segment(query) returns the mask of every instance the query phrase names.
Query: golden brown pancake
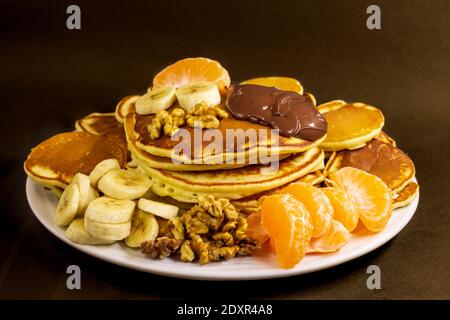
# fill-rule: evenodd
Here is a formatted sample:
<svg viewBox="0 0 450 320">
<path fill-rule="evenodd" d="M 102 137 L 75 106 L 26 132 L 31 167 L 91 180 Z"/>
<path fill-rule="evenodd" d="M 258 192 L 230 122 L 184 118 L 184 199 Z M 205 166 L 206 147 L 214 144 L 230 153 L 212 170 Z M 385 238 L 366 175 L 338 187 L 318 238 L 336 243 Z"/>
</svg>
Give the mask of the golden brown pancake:
<svg viewBox="0 0 450 320">
<path fill-rule="evenodd" d="M 399 191 L 394 199 L 394 208 L 397 208 L 402 207 L 407 205 L 414 199 L 417 194 L 419 190 L 419 187 L 417 183 L 413 182 L 409 182 L 403 189 Z"/>
<path fill-rule="evenodd" d="M 71 181 L 74 175 L 79 172 L 88 175 L 97 164 L 103 160 L 111 158 L 117 159 L 123 168 L 126 162 L 126 153 L 120 145 L 103 135 L 96 135 L 85 132 L 68 132 L 56 135 L 44 141 L 32 149 L 24 165 L 25 172 L 35 181 L 46 186 L 65 188 Z"/>
<path fill-rule="evenodd" d="M 308 141 L 297 138 L 279 136 L 279 145 L 275 147 L 274 142 L 276 137 L 271 137 L 271 128 L 245 121 L 236 120 L 231 116 L 220 121 L 220 125 L 218 129 L 222 134 L 223 137 L 226 137 L 226 129 L 234 130 L 241 129 L 245 132 L 247 129 L 260 130 L 266 133 L 266 139 L 257 134 L 255 144 L 250 144 L 248 140 L 244 146 L 239 145 L 236 140 L 234 144 L 227 144 L 225 138 L 223 140 L 223 150 L 221 154 L 210 155 L 204 154 L 199 155 L 197 150 L 194 149 L 194 143 L 192 143 L 190 153 L 177 156 L 172 156 L 172 149 L 181 142 L 172 139 L 165 135 L 157 139 L 151 140 L 147 127 L 153 119 L 154 115 L 139 115 L 134 112 L 129 112 L 125 119 L 125 127 L 128 143 L 133 142 L 140 149 L 152 155 L 157 156 L 171 158 L 173 157 L 184 163 L 191 163 L 195 159 L 203 159 L 204 164 L 224 163 L 225 154 L 232 154 L 237 158 L 238 152 L 245 153 L 246 159 L 249 153 L 257 153 L 259 149 L 266 149 L 268 153 L 273 152 L 279 152 L 279 154 L 294 153 L 302 152 L 320 144 L 324 140 L 326 136 L 316 141 Z M 195 129 L 187 126 L 182 127 L 187 130 L 193 138 Z M 202 150 L 205 151 L 206 147 L 212 142 L 208 141 L 202 141 Z"/>
<path fill-rule="evenodd" d="M 413 161 L 403 152 L 398 148 L 394 146 L 376 139 L 374 139 L 362 148 L 355 150 L 344 150 L 333 154 L 330 158 L 326 165 L 325 170 L 326 175 L 331 172 L 335 172 L 341 168 L 349 166 L 354 167 L 375 175 L 382 179 L 392 191 L 397 192 L 405 187 L 415 175 L 415 169 Z"/>
<path fill-rule="evenodd" d="M 330 151 L 353 150 L 361 147 L 374 138 L 379 135 L 384 125 L 384 116 L 380 110 L 364 103 L 348 103 L 342 100 L 334 100 L 327 103 L 322 104 L 317 107 L 319 111 L 323 114 L 328 124 L 327 136 L 325 140 L 321 145 L 324 151 Z"/>
<path fill-rule="evenodd" d="M 373 139 L 376 139 L 389 144 L 394 145 L 392 146 L 396 147 L 396 141 L 385 132 L 383 131 L 381 131 L 381 133 Z"/>
<path fill-rule="evenodd" d="M 275 168 L 268 165 L 253 165 L 235 169 L 198 172 L 191 172 L 171 171 L 152 168 L 140 165 L 139 161 L 135 161 L 139 169 L 150 177 L 153 182 L 151 189 L 155 193 L 161 196 L 170 196 L 178 201 L 195 203 L 200 195 L 212 195 L 219 197 L 236 200 L 268 190 L 273 189 L 304 176 L 311 172 L 323 169 L 323 152 L 320 148 L 316 147 L 308 150 L 303 153 L 295 154 L 279 162 L 279 167 Z"/>
<path fill-rule="evenodd" d="M 134 112 L 135 110 L 135 106 L 134 102 L 141 96 L 137 95 L 133 95 L 131 96 L 127 96 L 122 99 L 117 105 L 115 111 L 115 116 L 116 120 L 120 123 L 124 123 L 124 119 L 129 112 Z"/>
<path fill-rule="evenodd" d="M 93 113 L 79 120 L 75 124 L 75 126 L 78 131 L 83 131 L 97 135 L 104 135 L 110 139 L 117 143 L 127 152 L 128 152 L 127 142 L 123 125 L 116 120 L 114 113 Z M 132 158 L 128 157 L 129 161 Z"/>
<path fill-rule="evenodd" d="M 112 131 L 116 131 L 119 129 L 123 129 L 123 125 L 118 122 L 117 121 L 113 113 L 93 113 L 77 121 L 75 124 L 76 130 L 83 131 L 98 135 L 104 134 Z"/>
</svg>

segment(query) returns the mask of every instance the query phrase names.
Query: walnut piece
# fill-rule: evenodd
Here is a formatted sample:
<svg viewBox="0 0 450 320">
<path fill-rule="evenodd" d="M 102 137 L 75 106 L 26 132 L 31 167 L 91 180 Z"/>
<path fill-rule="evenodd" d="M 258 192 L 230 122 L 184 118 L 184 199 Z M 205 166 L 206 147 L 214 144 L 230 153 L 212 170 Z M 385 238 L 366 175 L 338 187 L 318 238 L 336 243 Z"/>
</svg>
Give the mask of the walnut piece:
<svg viewBox="0 0 450 320">
<path fill-rule="evenodd" d="M 182 261 L 189 262 L 193 261 L 195 259 L 195 255 L 194 252 L 191 247 L 191 241 L 189 240 L 185 240 L 181 246 L 180 251 L 180 258 Z"/>
<path fill-rule="evenodd" d="M 218 106 L 209 107 L 205 102 L 201 102 L 196 105 L 186 116 L 186 123 L 191 127 L 198 127 L 207 129 L 212 128 L 218 128 L 220 123 L 219 119 L 228 118 L 228 113 L 223 109 Z"/>
<path fill-rule="evenodd" d="M 239 245 L 234 245 L 232 246 L 215 248 L 210 251 L 210 260 L 217 261 L 221 260 L 219 259 L 224 257 L 227 261 L 228 260 L 232 258 L 237 254 L 240 249 Z"/>
<path fill-rule="evenodd" d="M 206 264 L 210 262 L 209 255 L 209 248 L 208 243 L 203 240 L 199 235 L 191 233 L 189 235 L 192 241 L 191 246 L 193 250 L 199 258 L 199 263 L 202 264 Z"/>
<path fill-rule="evenodd" d="M 161 137 L 163 133 L 166 135 L 171 136 L 175 134 L 179 129 L 179 128 L 185 124 L 185 111 L 180 108 L 174 108 L 170 114 L 165 110 L 159 111 L 152 120 L 152 121 L 147 127 L 151 139 L 156 139 Z"/>
<path fill-rule="evenodd" d="M 166 237 L 159 237 L 158 239 L 146 241 L 141 244 L 142 251 L 149 257 L 154 259 L 159 258 L 161 259 L 169 256 L 177 250 L 180 246 L 182 242 L 181 240 L 173 239 Z"/>
<path fill-rule="evenodd" d="M 182 223 L 180 218 L 179 217 L 175 217 L 175 218 L 170 219 L 168 223 L 168 228 L 172 234 L 174 238 L 178 240 L 182 240 L 185 238 L 184 235 L 184 228 L 183 223 Z"/>
</svg>

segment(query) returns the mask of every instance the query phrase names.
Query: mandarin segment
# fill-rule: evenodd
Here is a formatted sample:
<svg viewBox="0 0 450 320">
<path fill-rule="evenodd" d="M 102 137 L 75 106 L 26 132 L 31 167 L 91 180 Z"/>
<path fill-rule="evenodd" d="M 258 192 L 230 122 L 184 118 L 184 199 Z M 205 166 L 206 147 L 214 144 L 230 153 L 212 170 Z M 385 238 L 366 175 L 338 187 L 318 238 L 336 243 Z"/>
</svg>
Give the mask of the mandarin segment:
<svg viewBox="0 0 450 320">
<path fill-rule="evenodd" d="M 251 214 L 246 218 L 248 226 L 248 227 L 245 234 L 251 238 L 256 239 L 261 244 L 265 243 L 269 238 L 269 236 L 264 228 L 261 223 L 261 214 L 260 212 L 256 212 Z"/>
<path fill-rule="evenodd" d="M 336 220 L 332 220 L 330 227 L 324 235 L 319 238 L 313 239 L 309 244 L 307 251 L 307 253 L 321 253 L 334 252 L 340 249 L 348 243 L 350 239 L 350 232 L 345 228 L 343 224 Z"/>
<path fill-rule="evenodd" d="M 329 175 L 328 180 L 331 185 L 336 188 L 341 190 L 346 193 L 357 203 L 359 215 L 366 228 L 373 232 L 378 232 L 383 230 L 387 223 L 393 211 L 393 203 L 391 191 L 383 181 L 376 176 L 355 168 L 349 167 L 345 167 Z"/>
<path fill-rule="evenodd" d="M 193 82 L 206 81 L 215 83 L 218 87 L 221 93 L 225 93 L 226 89 L 230 86 L 230 78 L 227 70 L 221 66 L 219 62 L 206 58 L 199 57 L 197 58 L 188 58 L 180 60 L 160 71 L 153 79 L 153 87 L 156 88 L 166 86 L 171 86 L 178 87 Z"/>
<path fill-rule="evenodd" d="M 331 202 L 323 192 L 318 188 L 306 183 L 299 182 L 297 183 L 293 183 L 280 191 L 280 193 L 287 193 L 291 194 L 304 205 L 309 212 L 311 216 L 314 228 L 312 236 L 315 238 L 324 235 L 327 231 L 330 225 L 333 215 L 333 208 Z"/>
<path fill-rule="evenodd" d="M 275 250 L 278 263 L 282 268 L 290 268 L 295 266 L 303 258 L 312 234 L 313 228 L 310 215 L 308 211 L 301 202 L 289 194 L 274 194 L 266 197 L 263 201 L 261 207 L 261 223 L 266 230 L 272 241 L 271 245 Z"/>
<path fill-rule="evenodd" d="M 330 201 L 334 211 L 333 218 L 338 221 L 350 232 L 351 232 L 357 227 L 359 219 L 358 207 L 356 202 L 347 194 L 341 190 L 330 187 L 320 189 L 323 191 Z"/>
</svg>

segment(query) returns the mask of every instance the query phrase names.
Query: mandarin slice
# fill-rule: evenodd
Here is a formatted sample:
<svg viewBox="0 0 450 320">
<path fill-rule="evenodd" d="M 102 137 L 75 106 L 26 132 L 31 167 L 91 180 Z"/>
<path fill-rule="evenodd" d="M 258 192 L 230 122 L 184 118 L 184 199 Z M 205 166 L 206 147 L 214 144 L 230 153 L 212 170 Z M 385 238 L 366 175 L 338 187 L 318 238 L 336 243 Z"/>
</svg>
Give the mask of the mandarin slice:
<svg viewBox="0 0 450 320">
<path fill-rule="evenodd" d="M 311 216 L 314 228 L 312 237 L 319 237 L 325 234 L 329 227 L 333 216 L 333 208 L 331 202 L 323 192 L 318 188 L 306 183 L 299 182 L 297 183 L 293 183 L 280 191 L 280 193 L 289 193 L 291 194 L 304 205 L 309 212 Z"/>
<path fill-rule="evenodd" d="M 345 167 L 329 175 L 328 180 L 331 185 L 336 188 L 341 190 L 346 193 L 357 203 L 359 215 L 361 220 L 368 230 L 374 232 L 378 232 L 384 229 L 393 211 L 393 201 L 391 195 L 391 191 L 383 181 L 379 178 L 362 170 L 350 167 Z"/>
<path fill-rule="evenodd" d="M 310 214 L 300 201 L 289 194 L 274 194 L 266 197 L 263 201 L 261 207 L 261 223 L 264 227 L 272 241 L 272 245 L 275 250 L 278 264 L 283 268 L 290 268 L 295 266 L 304 256 L 313 231 Z"/>
<path fill-rule="evenodd" d="M 337 100 L 318 106 L 318 110 L 322 113 L 326 120 L 328 125 L 327 135 L 325 140 L 321 145 L 325 151 L 338 151 L 346 149 L 352 149 L 359 148 L 379 134 L 384 124 L 384 117 L 381 111 L 374 107 L 361 103 L 356 103 L 348 104 L 342 100 Z"/>
<path fill-rule="evenodd" d="M 281 90 L 290 91 L 297 92 L 295 93 L 303 94 L 303 88 L 299 81 L 293 78 L 287 77 L 260 77 L 251 79 L 241 82 L 241 84 L 253 84 L 270 87 L 275 87 Z"/>
<path fill-rule="evenodd" d="M 261 224 L 261 214 L 260 212 L 256 212 L 251 214 L 246 218 L 248 226 L 246 230 L 246 235 L 252 238 L 257 240 L 261 245 L 266 242 L 269 238 L 269 236 L 266 231 L 264 227 Z"/>
<path fill-rule="evenodd" d="M 358 224 L 359 218 L 358 208 L 356 202 L 347 194 L 341 190 L 330 187 L 321 189 L 329 199 L 333 208 L 333 219 L 339 221 L 350 233 L 356 228 Z"/>
<path fill-rule="evenodd" d="M 180 60 L 160 71 L 153 79 L 153 87 L 156 88 L 170 85 L 172 86 L 179 87 L 185 84 L 192 82 L 207 81 L 215 83 L 218 87 L 221 93 L 225 93 L 227 88 L 230 86 L 230 78 L 227 70 L 221 66 L 219 62 L 206 58 L 199 57 L 197 58 L 188 58 Z"/>
<path fill-rule="evenodd" d="M 308 246 L 307 253 L 320 253 L 333 252 L 338 250 L 344 246 L 348 243 L 350 239 L 350 235 L 349 231 L 345 228 L 343 224 L 336 220 L 332 220 L 330 227 L 326 233 L 322 236 L 320 238 L 312 239 Z"/>
</svg>

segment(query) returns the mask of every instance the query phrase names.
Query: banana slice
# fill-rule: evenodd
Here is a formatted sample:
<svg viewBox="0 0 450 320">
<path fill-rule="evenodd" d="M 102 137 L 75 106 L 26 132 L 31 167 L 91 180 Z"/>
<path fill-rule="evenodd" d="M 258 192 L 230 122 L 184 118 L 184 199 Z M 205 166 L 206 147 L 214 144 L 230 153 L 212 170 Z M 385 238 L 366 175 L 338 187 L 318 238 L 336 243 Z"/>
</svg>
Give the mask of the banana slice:
<svg viewBox="0 0 450 320">
<path fill-rule="evenodd" d="M 79 189 L 77 184 L 71 183 L 64 191 L 62 194 L 57 207 L 55 221 L 58 226 L 65 226 L 69 224 L 74 218 L 77 212 L 79 204 L 80 194 Z"/>
<path fill-rule="evenodd" d="M 170 219 L 175 218 L 178 214 L 179 208 L 173 205 L 146 199 L 142 198 L 138 200 L 138 208 L 144 211 L 166 219 Z"/>
<path fill-rule="evenodd" d="M 141 197 L 148 191 L 152 184 L 151 180 L 145 175 L 135 170 L 114 169 L 105 174 L 100 180 L 97 187 L 106 195 L 116 199 L 124 199 L 133 200 Z"/>
<path fill-rule="evenodd" d="M 159 226 L 155 216 L 150 213 L 145 212 L 141 210 L 137 210 L 132 218 L 131 229 L 130 235 L 125 239 L 125 244 L 130 247 L 140 247 L 141 243 L 145 241 L 152 240 L 156 239 L 158 235 L 159 231 Z"/>
<path fill-rule="evenodd" d="M 99 195 L 98 191 L 91 186 L 90 186 L 86 203 L 86 205 L 85 209 L 80 212 L 80 210 L 77 214 L 76 217 L 80 217 L 80 218 L 84 217 L 87 207 L 89 204 L 89 203 L 98 198 L 99 198 Z"/>
<path fill-rule="evenodd" d="M 83 214 L 84 210 L 85 211 L 88 204 L 90 194 L 91 184 L 89 176 L 85 175 L 81 173 L 77 173 L 73 178 L 71 183 L 77 184 L 77 185 L 79 189 L 79 203 L 77 213 L 78 215 Z"/>
<path fill-rule="evenodd" d="M 107 159 L 98 163 L 91 172 L 89 176 L 92 186 L 97 187 L 97 185 L 100 179 L 108 172 L 114 169 L 120 169 L 120 165 L 117 159 Z"/>
<path fill-rule="evenodd" d="M 89 234 L 86 230 L 84 226 L 84 219 L 80 218 L 72 221 L 65 233 L 67 238 L 73 242 L 84 245 L 105 245 L 113 243 L 115 241 L 108 240 L 104 240 L 95 238 Z"/>
<path fill-rule="evenodd" d="M 131 228 L 131 221 L 123 223 L 103 223 L 98 221 L 92 220 L 86 217 L 85 217 L 84 221 L 84 225 L 85 229 L 89 234 L 95 238 L 108 241 L 118 241 L 124 239 L 129 236 Z"/>
<path fill-rule="evenodd" d="M 167 86 L 155 89 L 154 89 L 143 95 L 135 102 L 136 110 L 137 113 L 143 115 L 151 114 L 155 114 L 160 111 L 164 110 L 172 106 L 176 99 L 175 88 L 171 86 Z"/>
<path fill-rule="evenodd" d="M 209 106 L 214 106 L 220 104 L 221 100 L 220 94 L 218 88 L 214 83 L 210 82 L 203 81 L 201 82 L 194 82 L 186 84 L 180 87 L 176 91 L 176 96 L 181 107 L 188 112 L 192 110 L 197 103 L 205 102 Z"/>
<path fill-rule="evenodd" d="M 90 220 L 108 224 L 112 224 L 123 223 L 131 221 L 132 216 L 135 208 L 135 202 L 130 200 L 118 200 L 104 196 L 94 200 L 90 202 L 86 210 L 85 218 Z"/>
</svg>

